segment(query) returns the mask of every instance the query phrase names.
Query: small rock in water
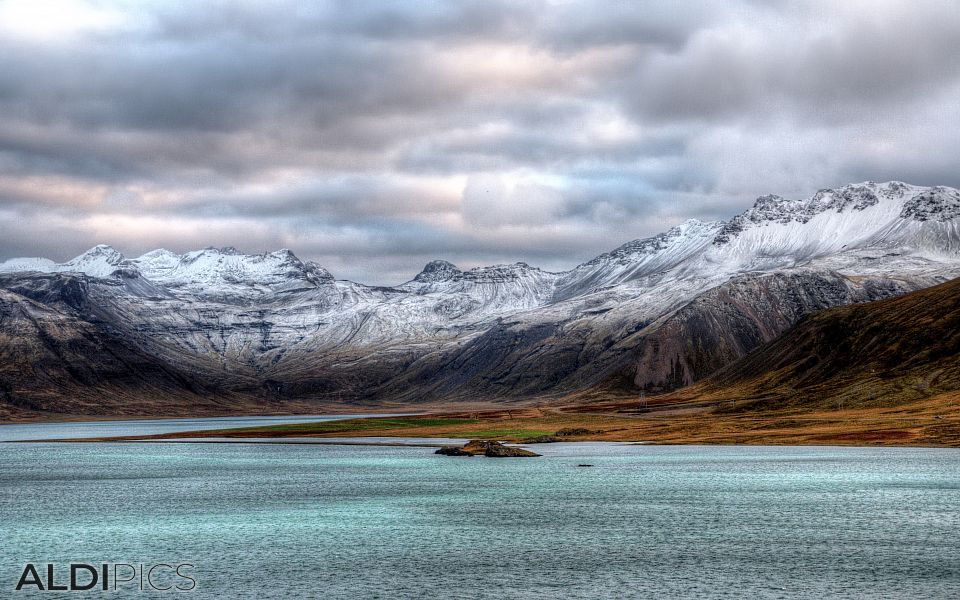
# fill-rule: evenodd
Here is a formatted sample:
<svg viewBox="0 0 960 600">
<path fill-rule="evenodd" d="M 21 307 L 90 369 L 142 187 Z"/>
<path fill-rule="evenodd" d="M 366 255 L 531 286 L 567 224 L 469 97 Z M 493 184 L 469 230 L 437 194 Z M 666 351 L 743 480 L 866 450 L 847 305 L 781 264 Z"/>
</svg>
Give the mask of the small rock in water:
<svg viewBox="0 0 960 600">
<path fill-rule="evenodd" d="M 456 446 L 443 446 L 435 451 L 435 454 L 450 456 L 473 456 L 473 453 L 465 451 L 460 447 Z"/>
<path fill-rule="evenodd" d="M 505 446 L 499 443 L 495 442 L 486 448 L 484 455 L 487 457 L 537 457 L 541 455 L 525 449 L 509 446 Z"/>
</svg>

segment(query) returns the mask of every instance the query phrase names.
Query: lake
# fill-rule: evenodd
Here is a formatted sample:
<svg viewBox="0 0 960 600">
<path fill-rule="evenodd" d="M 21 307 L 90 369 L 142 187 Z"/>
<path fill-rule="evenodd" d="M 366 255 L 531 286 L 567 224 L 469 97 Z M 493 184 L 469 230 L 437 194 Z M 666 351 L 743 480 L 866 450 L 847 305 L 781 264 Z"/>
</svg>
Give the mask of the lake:
<svg viewBox="0 0 960 600">
<path fill-rule="evenodd" d="M 579 598 L 956 598 L 960 591 L 960 452 L 949 449 L 891 448 L 651 446 L 594 443 L 537 445 L 543 459 L 456 458 L 435 456 L 429 448 L 401 447 L 244 444 L 70 443 L 37 442 L 0 444 L 0 597 L 30 597 L 11 592 L 25 563 L 192 563 L 197 589 L 176 596 L 191 598 L 540 598 L 549 596 Z"/>
<path fill-rule="evenodd" d="M 7 441 L 40 440 L 162 434 L 186 431 L 292 424 L 363 417 L 375 417 L 402 416 L 398 414 L 345 414 L 343 415 L 297 415 L 263 416 L 209 417 L 163 419 L 141 419 L 101 421 L 18 423 L 0 425 L 0 442 Z"/>
</svg>

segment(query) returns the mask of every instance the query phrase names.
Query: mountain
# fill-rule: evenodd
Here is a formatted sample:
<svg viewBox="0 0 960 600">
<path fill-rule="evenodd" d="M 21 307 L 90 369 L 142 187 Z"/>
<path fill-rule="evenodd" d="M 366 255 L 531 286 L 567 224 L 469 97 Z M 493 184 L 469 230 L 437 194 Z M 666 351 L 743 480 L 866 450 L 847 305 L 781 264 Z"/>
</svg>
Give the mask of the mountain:
<svg viewBox="0 0 960 600">
<path fill-rule="evenodd" d="M 122 344 L 164 373 L 197 374 L 206 387 L 203 392 L 238 396 L 260 402 L 306 401 L 355 403 L 541 399 L 599 385 L 661 393 L 697 382 L 777 337 L 807 315 L 832 307 L 887 298 L 933 286 L 960 275 L 960 193 L 952 188 L 869 182 L 821 191 L 802 201 L 764 195 L 744 212 L 725 222 L 688 221 L 662 234 L 625 244 L 563 273 L 553 273 L 520 263 L 463 270 L 445 260 L 432 261 L 407 283 L 394 287 L 370 286 L 334 278 L 327 270 L 286 250 L 250 256 L 231 248 L 210 248 L 181 254 L 159 249 L 132 259 L 101 245 L 61 265 L 45 259 L 14 259 L 0 264 L 0 288 L 11 311 L 50 311 L 79 329 L 85 339 Z M 42 338 L 42 332 L 20 329 L 12 335 L 13 321 L 0 320 L 0 356 L 14 364 L 23 363 L 23 349 L 11 340 Z M 40 392 L 13 369 L 2 374 L 7 400 L 29 404 Z M 55 395 L 89 384 L 68 372 Z M 58 349 L 61 362 L 70 362 L 70 345 Z"/>
<path fill-rule="evenodd" d="M 847 407 L 889 406 L 922 399 L 941 393 L 960 390 L 960 278 L 946 283 L 887 300 L 828 309 L 803 319 L 777 339 L 724 368 L 697 386 L 698 392 L 715 396 L 720 394 L 741 400 L 748 399 L 766 406 L 822 406 L 841 405 Z"/>
<path fill-rule="evenodd" d="M 30 278 L 29 287 L 18 287 L 16 292 L 0 289 L 0 418 L 22 417 L 39 413 L 61 413 L 116 416 L 152 414 L 179 414 L 188 405 L 192 412 L 216 414 L 264 407 L 243 394 L 224 392 L 219 384 L 223 375 L 195 360 L 179 363 L 161 360 L 140 347 L 137 340 L 100 323 L 73 315 L 85 308 L 88 280 L 57 274 Z M 231 386 L 240 383 L 232 378 Z"/>
</svg>

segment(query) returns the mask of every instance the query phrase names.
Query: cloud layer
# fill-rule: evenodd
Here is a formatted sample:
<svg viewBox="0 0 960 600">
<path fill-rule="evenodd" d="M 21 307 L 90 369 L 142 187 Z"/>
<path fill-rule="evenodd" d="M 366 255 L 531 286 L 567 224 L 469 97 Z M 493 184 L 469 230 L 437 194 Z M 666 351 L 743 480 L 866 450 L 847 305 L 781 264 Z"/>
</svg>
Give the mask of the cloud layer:
<svg viewBox="0 0 960 600">
<path fill-rule="evenodd" d="M 652 234 L 691 216 L 709 220 L 735 214 L 764 192 L 798 196 L 851 181 L 900 179 L 920 184 L 959 185 L 960 13 L 953 2 L 705 2 L 582 3 L 556 0 L 432 2 L 210 2 L 202 3 L 2 0 L 0 9 L 0 258 L 33 254 L 64 260 L 97 243 L 111 243 L 130 255 L 161 246 L 180 251 L 211 245 L 232 245 L 252 253 L 286 247 L 326 265 L 335 275 L 373 283 L 400 283 L 430 258 L 444 258 L 465 266 L 520 260 L 561 270 L 630 239 Z"/>
</svg>

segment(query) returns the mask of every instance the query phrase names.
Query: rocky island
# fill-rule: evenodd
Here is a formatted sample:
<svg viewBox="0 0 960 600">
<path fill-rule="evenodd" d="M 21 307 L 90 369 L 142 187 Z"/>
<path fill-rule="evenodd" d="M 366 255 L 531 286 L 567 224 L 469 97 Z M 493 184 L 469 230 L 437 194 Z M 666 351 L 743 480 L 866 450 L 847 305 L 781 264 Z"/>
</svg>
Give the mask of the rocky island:
<svg viewBox="0 0 960 600">
<path fill-rule="evenodd" d="M 449 456 L 471 456 L 482 455 L 488 457 L 538 457 L 542 455 L 525 449 L 511 446 L 507 446 L 497 441 L 487 440 L 472 440 L 463 446 L 443 446 L 434 453 Z"/>
</svg>

